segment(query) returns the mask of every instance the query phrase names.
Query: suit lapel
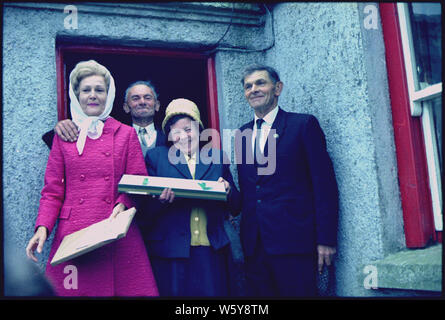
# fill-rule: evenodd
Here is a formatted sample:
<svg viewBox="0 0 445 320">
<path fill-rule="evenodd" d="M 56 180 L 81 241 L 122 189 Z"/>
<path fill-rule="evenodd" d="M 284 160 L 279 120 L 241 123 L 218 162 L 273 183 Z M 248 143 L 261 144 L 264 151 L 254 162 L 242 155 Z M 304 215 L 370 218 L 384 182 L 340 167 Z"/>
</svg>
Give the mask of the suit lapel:
<svg viewBox="0 0 445 320">
<path fill-rule="evenodd" d="M 246 178 L 252 182 L 255 182 L 256 173 L 256 169 L 253 163 L 252 142 L 252 131 L 254 123 L 253 120 L 243 125 L 240 129 L 240 135 L 246 130 L 250 130 L 248 136 L 247 134 L 243 140 L 239 137 L 235 138 L 236 143 L 241 143 L 241 154 L 236 154 L 237 163 L 241 163 L 240 164 L 239 168 L 243 170 Z M 250 158 L 250 163 L 246 162 Z M 234 150 L 237 150 L 236 145 Z"/>
<path fill-rule="evenodd" d="M 274 139 L 275 141 L 275 145 L 278 146 L 278 144 L 281 140 L 280 138 L 283 134 L 286 124 L 286 117 L 285 113 L 287 113 L 280 108 L 279 109 L 277 115 L 273 123 L 270 131 L 267 138 L 265 146 L 264 153 L 266 156 L 268 153 L 268 145 L 269 139 Z"/>
<path fill-rule="evenodd" d="M 166 140 L 167 140 L 165 135 L 162 130 L 156 130 L 157 133 L 155 145 L 156 147 L 161 146 L 167 145 L 166 144 Z"/>
<path fill-rule="evenodd" d="M 189 179 L 193 179 L 193 178 L 188 167 L 187 162 L 183 153 L 181 151 L 180 156 L 180 162 L 174 166 L 180 173 L 182 175 L 186 178 Z M 204 164 L 199 158 L 198 160 L 199 154 L 198 152 L 197 157 L 195 171 L 195 179 L 197 180 L 201 180 L 209 169 L 211 167 L 212 163 L 208 164 Z"/>
<path fill-rule="evenodd" d="M 192 177 L 188 167 L 187 162 L 182 152 L 181 152 L 177 149 L 176 148 L 177 155 L 179 152 L 179 156 L 180 158 L 179 163 L 171 165 L 184 177 L 188 179 L 192 179 Z"/>
<path fill-rule="evenodd" d="M 273 139 L 275 143 L 275 155 L 271 155 L 275 158 L 273 161 L 276 161 L 276 151 L 277 153 L 279 143 L 282 139 L 281 137 L 283 136 L 286 125 L 286 112 L 280 108 L 279 109 L 277 115 L 273 123 L 270 131 L 268 135 L 264 149 L 264 157 L 268 157 L 269 150 L 268 145 L 269 147 L 269 142 Z M 258 180 L 263 180 L 263 179 L 268 176 L 258 176 Z M 266 165 L 267 167 L 267 162 Z"/>
<path fill-rule="evenodd" d="M 148 150 L 148 147 L 145 146 L 141 144 L 141 149 L 144 157 L 144 159 Z"/>
<path fill-rule="evenodd" d="M 212 164 L 212 162 L 209 163 L 211 164 L 205 164 L 199 159 L 198 161 L 199 154 L 198 152 L 197 157 L 197 161 L 195 171 L 195 180 L 202 180 L 204 176 L 211 166 Z"/>
</svg>

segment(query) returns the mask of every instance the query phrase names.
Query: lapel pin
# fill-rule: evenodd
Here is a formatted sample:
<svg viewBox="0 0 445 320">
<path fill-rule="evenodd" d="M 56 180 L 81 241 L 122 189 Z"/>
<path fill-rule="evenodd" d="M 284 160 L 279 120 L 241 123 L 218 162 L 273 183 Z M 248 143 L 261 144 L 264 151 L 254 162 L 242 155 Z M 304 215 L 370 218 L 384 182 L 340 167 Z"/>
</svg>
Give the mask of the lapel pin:
<svg viewBox="0 0 445 320">
<path fill-rule="evenodd" d="M 276 133 L 272 136 L 276 139 L 279 138 L 279 134 Z"/>
</svg>

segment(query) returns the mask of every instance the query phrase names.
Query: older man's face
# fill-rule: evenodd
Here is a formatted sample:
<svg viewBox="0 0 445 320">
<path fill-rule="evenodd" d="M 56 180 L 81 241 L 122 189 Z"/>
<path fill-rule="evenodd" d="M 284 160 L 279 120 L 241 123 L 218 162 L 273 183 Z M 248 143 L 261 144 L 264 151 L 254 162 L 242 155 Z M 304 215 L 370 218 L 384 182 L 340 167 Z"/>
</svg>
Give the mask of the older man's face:
<svg viewBox="0 0 445 320">
<path fill-rule="evenodd" d="M 256 71 L 249 75 L 245 77 L 244 82 L 244 91 L 245 97 L 252 108 L 257 112 L 264 114 L 271 110 L 276 106 L 282 87 L 282 83 L 278 82 L 274 84 L 269 75 L 267 71 Z"/>
<path fill-rule="evenodd" d="M 124 109 L 126 112 L 131 114 L 132 118 L 143 119 L 152 119 L 157 111 L 159 110 L 159 102 L 156 98 L 151 88 L 145 85 L 141 84 L 142 85 L 135 85 L 129 90 Z"/>
</svg>

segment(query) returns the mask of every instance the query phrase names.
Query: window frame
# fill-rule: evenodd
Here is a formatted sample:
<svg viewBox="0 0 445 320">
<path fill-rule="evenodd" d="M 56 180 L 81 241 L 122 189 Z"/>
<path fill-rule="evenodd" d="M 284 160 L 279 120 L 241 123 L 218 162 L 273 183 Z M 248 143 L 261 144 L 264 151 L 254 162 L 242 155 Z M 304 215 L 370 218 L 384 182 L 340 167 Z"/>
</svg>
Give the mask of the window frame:
<svg viewBox="0 0 445 320">
<path fill-rule="evenodd" d="M 215 59 L 214 55 L 208 55 L 198 52 L 190 52 L 178 50 L 169 50 L 150 48 L 130 47 L 118 45 L 111 46 L 107 45 L 74 44 L 70 43 L 56 43 L 56 61 L 57 83 L 57 99 L 58 119 L 59 121 L 67 118 L 67 103 L 68 99 L 67 94 L 66 73 L 64 61 L 64 55 L 67 53 L 94 53 L 102 54 L 106 53 L 121 54 L 142 55 L 156 57 L 166 57 L 186 59 L 199 59 L 205 61 L 207 67 L 206 78 L 207 86 L 206 91 L 208 111 L 208 120 L 209 128 L 215 129 L 218 132 L 220 132 L 220 125 L 218 109 L 217 88 L 215 64 Z M 213 147 L 220 148 L 220 137 L 213 137 Z"/>
<path fill-rule="evenodd" d="M 432 85 L 420 90 L 416 90 L 416 84 L 418 83 L 417 74 L 414 70 L 415 66 L 415 53 L 412 38 L 412 33 L 408 10 L 408 3 L 397 3 L 397 7 L 404 59 L 406 67 L 406 74 L 408 85 L 408 91 L 410 102 L 411 116 L 416 117 L 421 117 L 427 164 L 432 202 L 434 221 L 436 231 L 442 231 L 443 227 L 442 219 L 442 190 L 439 160 L 436 141 L 436 135 L 434 130 L 431 106 L 431 101 L 437 97 L 442 96 L 442 82 Z"/>
<path fill-rule="evenodd" d="M 412 116 L 411 98 L 409 92 L 409 85 L 407 75 L 407 70 L 404 56 L 401 32 L 396 3 L 380 3 L 379 6 L 384 40 L 389 89 L 393 122 L 399 181 L 403 215 L 406 244 L 407 248 L 419 248 L 424 247 L 432 240 L 438 240 L 435 229 L 431 194 L 429 190 L 429 179 L 427 158 L 421 118 Z"/>
</svg>

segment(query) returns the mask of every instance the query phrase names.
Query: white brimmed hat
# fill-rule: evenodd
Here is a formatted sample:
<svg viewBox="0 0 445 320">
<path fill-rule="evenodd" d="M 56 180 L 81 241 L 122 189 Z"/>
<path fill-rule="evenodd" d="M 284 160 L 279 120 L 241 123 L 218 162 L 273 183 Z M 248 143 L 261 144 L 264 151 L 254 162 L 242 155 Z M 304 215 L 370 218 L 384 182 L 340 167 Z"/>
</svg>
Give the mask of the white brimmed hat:
<svg viewBox="0 0 445 320">
<path fill-rule="evenodd" d="M 199 123 L 202 129 L 204 128 L 200 118 L 200 113 L 198 108 L 196 104 L 190 100 L 182 98 L 178 98 L 171 101 L 167 107 L 165 113 L 165 117 L 162 123 L 162 129 L 165 134 L 165 127 L 167 123 L 173 116 L 180 115 L 186 115 L 190 117 Z"/>
</svg>

